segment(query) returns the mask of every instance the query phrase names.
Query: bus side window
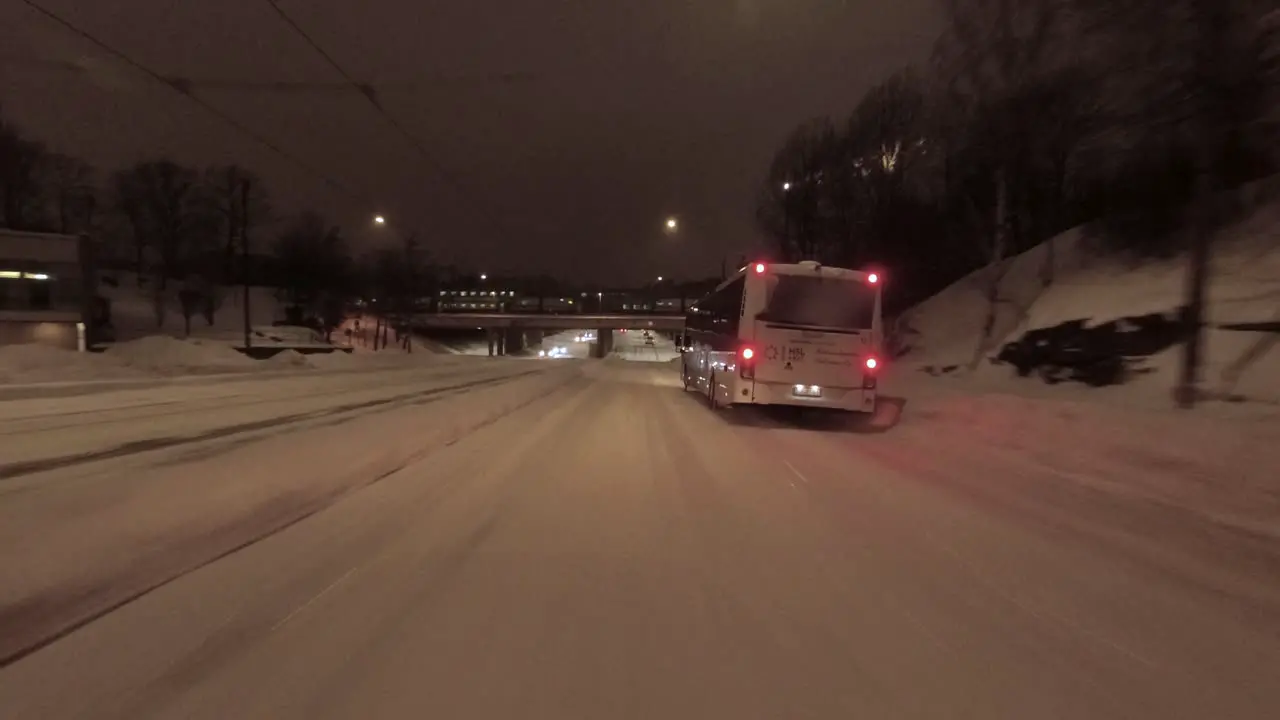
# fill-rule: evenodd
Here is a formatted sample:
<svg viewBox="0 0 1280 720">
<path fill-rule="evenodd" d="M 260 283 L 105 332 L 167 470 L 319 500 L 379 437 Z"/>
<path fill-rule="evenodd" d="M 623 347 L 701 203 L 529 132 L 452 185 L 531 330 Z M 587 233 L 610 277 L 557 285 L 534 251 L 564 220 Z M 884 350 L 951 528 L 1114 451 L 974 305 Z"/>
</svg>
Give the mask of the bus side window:
<svg viewBox="0 0 1280 720">
<path fill-rule="evenodd" d="M 739 277 L 723 290 L 723 307 L 722 311 L 725 321 L 724 334 L 737 338 L 739 334 L 743 309 L 745 286 L 745 277 Z"/>
</svg>

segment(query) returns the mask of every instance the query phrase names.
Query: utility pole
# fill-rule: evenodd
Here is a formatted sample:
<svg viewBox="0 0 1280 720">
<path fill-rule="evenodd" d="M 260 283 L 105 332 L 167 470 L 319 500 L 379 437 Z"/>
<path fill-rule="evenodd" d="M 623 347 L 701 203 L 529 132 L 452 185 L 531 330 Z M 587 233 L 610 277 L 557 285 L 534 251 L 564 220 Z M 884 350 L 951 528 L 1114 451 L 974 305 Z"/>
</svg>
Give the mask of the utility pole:
<svg viewBox="0 0 1280 720">
<path fill-rule="evenodd" d="M 1192 7 L 1197 32 L 1190 102 L 1197 133 L 1197 185 L 1194 202 L 1191 245 L 1186 279 L 1183 327 L 1185 338 L 1178 384 L 1174 393 L 1177 406 L 1183 409 L 1192 409 L 1198 400 L 1204 340 L 1204 325 L 1206 290 L 1210 271 L 1212 238 L 1217 222 L 1217 174 L 1230 118 L 1224 115 L 1225 82 L 1221 69 L 1228 47 L 1227 39 L 1231 26 L 1231 16 L 1220 0 L 1196 0 Z"/>
<path fill-rule="evenodd" d="M 250 192 L 250 181 L 246 179 L 242 182 L 241 193 L 242 198 L 241 219 L 241 250 L 242 256 L 243 310 L 243 322 L 244 344 L 246 352 L 251 348 L 250 272 L 249 233 L 250 221 L 249 214 Z"/>
</svg>

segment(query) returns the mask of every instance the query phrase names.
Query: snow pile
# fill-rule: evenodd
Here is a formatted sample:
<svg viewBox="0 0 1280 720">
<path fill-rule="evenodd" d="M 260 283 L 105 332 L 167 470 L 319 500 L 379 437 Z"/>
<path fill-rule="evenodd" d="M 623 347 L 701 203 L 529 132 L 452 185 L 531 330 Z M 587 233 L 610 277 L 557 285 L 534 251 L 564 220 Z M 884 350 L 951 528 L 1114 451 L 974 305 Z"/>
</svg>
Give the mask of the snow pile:
<svg viewBox="0 0 1280 720">
<path fill-rule="evenodd" d="M 141 376 L 142 372 L 97 353 L 81 353 L 39 344 L 25 344 L 21 345 L 0 346 L 0 383 L 33 383 L 128 378 Z"/>
<path fill-rule="evenodd" d="M 167 336 L 153 335 L 114 345 L 105 352 L 107 356 L 123 365 L 156 374 L 169 375 L 248 371 L 262 366 L 256 361 L 244 355 L 225 343 L 195 339 L 181 340 Z"/>
<path fill-rule="evenodd" d="M 309 357 L 293 349 L 287 349 L 263 361 L 265 365 L 275 368 L 280 369 L 294 368 L 299 369 L 309 369 L 316 366 L 310 361 Z"/>
</svg>

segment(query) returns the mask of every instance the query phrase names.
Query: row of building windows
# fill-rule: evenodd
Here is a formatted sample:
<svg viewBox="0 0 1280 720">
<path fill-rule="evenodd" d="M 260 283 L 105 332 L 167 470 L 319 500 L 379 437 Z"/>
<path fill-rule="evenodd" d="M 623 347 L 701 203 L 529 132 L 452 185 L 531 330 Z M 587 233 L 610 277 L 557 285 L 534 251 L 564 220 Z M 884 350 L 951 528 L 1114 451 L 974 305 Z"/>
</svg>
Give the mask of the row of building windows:
<svg viewBox="0 0 1280 720">
<path fill-rule="evenodd" d="M 474 291 L 466 290 L 462 291 L 456 290 L 441 290 L 438 294 L 442 297 L 448 296 L 461 297 L 515 297 L 515 291 Z"/>
<path fill-rule="evenodd" d="M 75 311 L 81 308 L 83 294 L 79 278 L 45 271 L 0 269 L 0 310 L 17 311 L 31 311 L 48 310 Z"/>
</svg>

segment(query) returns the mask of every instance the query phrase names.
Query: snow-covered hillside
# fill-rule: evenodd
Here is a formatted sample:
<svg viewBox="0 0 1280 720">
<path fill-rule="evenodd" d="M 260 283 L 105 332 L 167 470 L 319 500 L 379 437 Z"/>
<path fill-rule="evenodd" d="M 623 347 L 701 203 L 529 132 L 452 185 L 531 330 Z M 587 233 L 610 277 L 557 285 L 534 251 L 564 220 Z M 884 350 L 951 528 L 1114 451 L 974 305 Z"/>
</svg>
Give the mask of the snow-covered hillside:
<svg viewBox="0 0 1280 720">
<path fill-rule="evenodd" d="M 914 383 L 920 375 L 955 376 L 987 388 L 1039 394 L 1080 395 L 1083 386 L 1074 382 L 1049 387 L 1035 377 L 1017 378 L 1010 365 L 993 362 L 1003 346 L 1031 331 L 1083 320 L 1087 328 L 1152 314 L 1175 316 L 1184 296 L 1186 259 L 1139 263 L 1101 254 L 1078 228 L 994 267 L 980 269 L 899 317 L 897 329 L 904 351 L 893 368 L 893 380 L 900 385 Z M 1207 356 L 1203 376 L 1205 390 L 1242 399 L 1280 403 L 1280 337 L 1273 332 L 1230 330 L 1229 326 L 1280 322 L 1280 201 L 1272 201 L 1220 233 L 1215 242 L 1207 312 Z M 1167 404 L 1176 376 L 1179 348 L 1173 345 L 1140 361 L 1137 373 L 1123 386 L 1088 392 L 1133 402 Z M 986 290 L 997 276 L 999 293 L 996 321 L 988 342 L 982 343 L 989 309 Z M 1052 280 L 1045 285 L 1045 268 L 1052 256 Z"/>
<path fill-rule="evenodd" d="M 125 272 L 105 272 L 100 274 L 99 293 L 111 302 L 111 319 L 117 341 L 126 341 L 152 335 L 182 336 L 184 325 L 178 295 L 182 282 L 171 282 L 162 295 L 164 311 L 158 324 L 154 292 L 148 283 L 139 288 L 136 275 Z M 231 340 L 243 335 L 243 292 L 242 288 L 215 287 L 217 306 L 212 326 L 202 317 L 192 318 L 191 337 Z M 250 292 L 250 321 L 255 328 L 270 328 L 274 322 L 284 319 L 284 310 L 277 298 L 275 288 L 251 287 Z"/>
</svg>

